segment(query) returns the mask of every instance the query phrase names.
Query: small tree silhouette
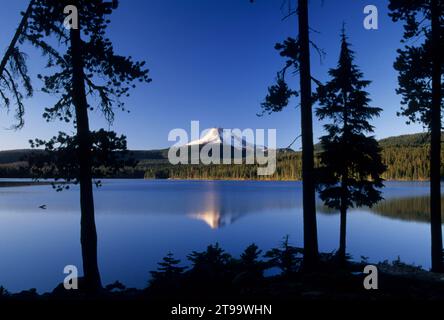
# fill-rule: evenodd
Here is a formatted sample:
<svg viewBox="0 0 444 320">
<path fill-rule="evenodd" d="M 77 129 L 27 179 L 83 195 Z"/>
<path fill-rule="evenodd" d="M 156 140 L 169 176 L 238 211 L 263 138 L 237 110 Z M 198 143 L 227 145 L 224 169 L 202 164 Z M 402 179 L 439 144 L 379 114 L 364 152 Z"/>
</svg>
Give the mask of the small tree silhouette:
<svg viewBox="0 0 444 320">
<path fill-rule="evenodd" d="M 216 290 L 224 290 L 224 288 L 229 288 L 234 275 L 234 261 L 231 255 L 227 253 L 217 243 L 214 245 L 209 245 L 206 250 L 207 251 L 199 252 L 194 251 L 187 257 L 192 263 L 192 267 L 189 274 L 194 288 L 199 288 L 213 292 Z"/>
<path fill-rule="evenodd" d="M 162 261 L 158 263 L 158 267 L 157 271 L 150 271 L 152 277 L 149 282 L 150 287 L 156 287 L 166 289 L 172 286 L 176 286 L 177 282 L 181 280 L 184 272 L 187 268 L 179 266 L 180 262 L 180 259 L 175 259 L 173 254 L 170 251 L 162 260 Z"/>
<path fill-rule="evenodd" d="M 253 243 L 253 244 L 249 245 L 241 255 L 240 258 L 240 262 L 243 267 L 247 269 L 254 269 L 262 263 L 258 259 L 262 253 L 262 252 L 257 245 Z"/>
<path fill-rule="evenodd" d="M 215 275 L 216 274 L 222 273 L 225 271 L 225 267 L 232 261 L 231 255 L 227 253 L 217 243 L 214 245 L 209 245 L 206 250 L 207 251 L 199 252 L 193 251 L 189 256 L 188 254 L 188 259 L 192 262 L 193 266 L 193 271 L 198 272 L 202 272 Z"/>
<path fill-rule="evenodd" d="M 265 253 L 265 257 L 269 258 L 268 263 L 271 266 L 280 268 L 282 271 L 284 276 L 288 276 L 300 270 L 301 265 L 303 257 L 303 249 L 292 246 L 289 243 L 289 238 L 287 235 L 279 248 L 274 248 Z"/>
<path fill-rule="evenodd" d="M 260 284 L 263 279 L 263 273 L 266 268 L 266 263 L 259 259 L 262 254 L 262 250 L 259 249 L 257 245 L 253 243 L 247 247 L 241 255 L 235 266 L 236 275 L 233 280 L 233 282 L 236 286 L 242 290 L 249 290 L 249 288 L 256 287 Z"/>
</svg>

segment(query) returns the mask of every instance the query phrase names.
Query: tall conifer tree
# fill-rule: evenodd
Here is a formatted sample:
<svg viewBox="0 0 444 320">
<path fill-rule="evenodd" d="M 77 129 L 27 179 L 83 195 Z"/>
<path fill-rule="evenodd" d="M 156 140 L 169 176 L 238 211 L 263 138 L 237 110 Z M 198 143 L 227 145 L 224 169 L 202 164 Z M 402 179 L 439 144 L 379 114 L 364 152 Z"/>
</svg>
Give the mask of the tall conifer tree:
<svg viewBox="0 0 444 320">
<path fill-rule="evenodd" d="M 341 37 L 341 49 L 337 67 L 328 71 L 331 78 L 325 85 L 318 87 L 317 96 L 320 106 L 316 111 L 317 116 L 322 120 L 331 121 L 324 126 L 327 134 L 321 138 L 322 151 L 320 155 L 321 163 L 319 170 L 319 189 L 321 198 L 327 206 L 340 211 L 340 244 L 337 256 L 344 262 L 346 257 L 346 230 L 347 210 L 352 207 L 371 206 L 382 198 L 379 188 L 383 187 L 381 175 L 385 169 L 381 157 L 381 151 L 377 142 L 373 136 L 366 135 L 373 132 L 373 126 L 368 122 L 373 118 L 379 116 L 381 109 L 369 106 L 370 101 L 368 92 L 364 91 L 371 81 L 363 80 L 363 74 L 353 62 L 355 54 L 350 50 L 344 30 Z"/>
<path fill-rule="evenodd" d="M 106 33 L 109 22 L 108 17 L 118 6 L 117 0 L 111 2 L 100 0 L 36 0 L 33 6 L 28 28 L 27 39 L 48 57 L 47 69 L 56 69 L 51 75 L 41 76 L 44 82 L 43 92 L 54 94 L 60 98 L 53 107 L 46 108 L 44 116 L 47 120 L 60 119 L 74 124 L 76 133 L 72 138 L 63 134 L 44 144 L 50 152 L 59 150 L 72 165 L 67 167 L 64 161 L 60 162 L 67 179 L 73 180 L 80 184 L 81 232 L 81 241 L 85 290 L 92 292 L 102 288 L 97 258 L 97 240 L 92 183 L 96 155 L 101 159 L 108 159 L 108 155 L 114 151 L 124 149 L 126 145 L 122 138 L 117 138 L 114 132 L 107 133 L 103 131 L 91 132 L 88 111 L 98 108 L 110 123 L 114 120 L 114 111 L 119 108 L 125 110 L 124 104 L 120 99 L 127 96 L 135 81 L 149 82 L 148 71 L 143 69 L 144 62 L 135 62 L 130 58 L 115 54 L 112 42 L 107 38 Z M 64 22 L 67 17 L 65 9 L 74 6 L 78 13 L 76 26 L 74 19 L 69 28 Z M 53 46 L 54 40 L 58 40 L 58 46 Z M 66 152 L 71 152 L 71 156 L 66 156 Z"/>
<path fill-rule="evenodd" d="M 399 74 L 398 78 L 399 86 L 397 91 L 402 97 L 402 108 L 400 114 L 409 118 L 407 122 L 419 122 L 429 129 L 431 138 L 430 149 L 430 210 L 432 271 L 439 272 L 444 272 L 443 257 L 441 206 L 441 111 L 443 104 L 443 93 L 442 84 L 444 72 L 443 60 L 444 44 L 444 0 L 390 0 L 389 9 L 393 21 L 404 21 L 404 28 L 403 43 L 413 40 L 402 49 L 398 50 L 398 56 L 394 65 Z"/>
<path fill-rule="evenodd" d="M 314 147 L 313 142 L 312 103 L 312 81 L 310 61 L 310 46 L 308 4 L 308 0 L 298 0 L 297 5 L 297 9 L 288 15 L 297 14 L 298 20 L 298 37 L 295 39 L 290 37 L 282 43 L 276 44 L 275 48 L 279 51 L 281 56 L 287 59 L 285 67 L 277 73 L 276 83 L 268 88 L 268 94 L 261 106 L 264 113 L 278 112 L 290 104 L 290 98 L 300 95 L 301 117 L 302 161 L 302 174 L 304 234 L 304 269 L 309 270 L 315 268 L 318 262 L 319 256 L 318 249 L 317 226 L 315 199 Z M 299 73 L 300 87 L 299 93 L 295 90 L 290 89 L 286 82 L 286 77 L 288 69 L 292 70 Z"/>
</svg>

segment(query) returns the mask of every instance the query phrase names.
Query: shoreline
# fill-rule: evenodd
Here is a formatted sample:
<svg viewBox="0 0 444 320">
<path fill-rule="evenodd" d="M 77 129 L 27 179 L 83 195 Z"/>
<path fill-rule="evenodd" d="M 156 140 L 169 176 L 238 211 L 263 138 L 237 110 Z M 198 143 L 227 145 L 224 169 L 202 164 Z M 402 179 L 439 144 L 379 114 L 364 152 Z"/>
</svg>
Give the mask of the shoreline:
<svg viewBox="0 0 444 320">
<path fill-rule="evenodd" d="M 162 181 L 242 181 L 255 182 L 253 181 L 262 182 L 302 182 L 302 180 L 296 179 L 250 179 L 228 178 L 169 178 L 165 179 L 147 178 L 134 178 L 108 177 L 103 178 L 96 178 L 96 180 L 139 180 Z M 47 181 L 19 181 L 25 179 L 33 179 L 31 178 L 2 178 L 10 181 L 0 181 L 0 187 L 30 186 L 37 185 L 48 185 L 53 182 Z M 393 179 L 388 179 L 383 182 L 429 182 L 429 180 L 425 180 Z M 444 180 L 440 181 L 444 183 Z"/>
<path fill-rule="evenodd" d="M 25 186 L 44 185 L 50 185 L 51 183 L 52 182 L 42 181 L 22 181 L 13 180 L 9 181 L 0 181 L 0 188 L 5 187 L 18 187 Z"/>
<path fill-rule="evenodd" d="M 418 266 L 404 263 L 399 260 L 372 263 L 365 261 L 358 262 L 350 261 L 340 266 L 332 254 L 323 254 L 325 258 L 321 262 L 319 270 L 307 273 L 299 270 L 287 275 L 283 273 L 271 276 L 261 276 L 254 282 L 248 282 L 248 278 L 241 279 L 251 295 L 247 298 L 265 299 L 271 301 L 290 298 L 294 301 L 321 301 L 325 300 L 338 301 L 391 301 L 399 299 L 406 299 L 419 298 L 425 300 L 444 299 L 444 292 L 442 288 L 444 278 L 442 274 L 435 273 Z M 47 291 L 39 292 L 34 288 L 27 289 L 11 292 L 1 286 L 0 302 L 11 301 L 57 301 L 86 302 L 93 298 L 105 301 L 115 301 L 115 299 L 125 299 L 126 301 L 163 302 L 174 300 L 185 301 L 190 298 L 196 300 L 206 301 L 222 297 L 220 292 L 208 286 L 205 297 L 189 283 L 204 284 L 205 276 L 192 277 L 193 273 L 185 272 L 177 279 L 184 286 L 178 287 L 172 286 L 168 282 L 138 287 L 129 287 L 117 280 L 113 283 L 106 283 L 101 291 L 88 298 L 82 290 L 70 292 L 65 290 L 62 283 Z M 362 285 L 367 274 L 363 271 L 368 264 L 377 267 L 377 274 L 381 281 L 380 290 L 365 290 Z M 233 298 L 242 300 L 246 298 L 245 294 L 239 290 L 239 283 L 233 280 L 226 282 L 223 292 L 223 298 L 228 299 Z M 80 277 L 80 287 L 84 278 Z"/>
</svg>

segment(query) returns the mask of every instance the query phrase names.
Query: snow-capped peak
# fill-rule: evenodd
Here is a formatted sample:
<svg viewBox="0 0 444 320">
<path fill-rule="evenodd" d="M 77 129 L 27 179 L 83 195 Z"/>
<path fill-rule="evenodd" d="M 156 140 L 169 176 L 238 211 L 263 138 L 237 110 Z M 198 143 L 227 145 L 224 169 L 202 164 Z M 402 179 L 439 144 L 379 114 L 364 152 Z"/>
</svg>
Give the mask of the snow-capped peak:
<svg viewBox="0 0 444 320">
<path fill-rule="evenodd" d="M 214 144 L 219 144 L 233 147 L 239 149 L 245 149 L 254 150 L 255 148 L 264 149 L 264 147 L 260 146 L 256 146 L 254 143 L 254 137 L 251 137 L 252 141 L 250 142 L 244 137 L 240 131 L 238 132 L 234 130 L 229 130 L 221 128 L 211 128 L 199 139 L 194 140 L 186 144 L 185 146 L 201 145 Z"/>
<path fill-rule="evenodd" d="M 210 143 L 216 144 L 220 144 L 223 143 L 223 129 L 221 128 L 212 128 L 208 130 L 208 131 L 204 136 L 199 139 L 190 142 L 185 146 L 198 145 L 204 145 Z"/>
</svg>

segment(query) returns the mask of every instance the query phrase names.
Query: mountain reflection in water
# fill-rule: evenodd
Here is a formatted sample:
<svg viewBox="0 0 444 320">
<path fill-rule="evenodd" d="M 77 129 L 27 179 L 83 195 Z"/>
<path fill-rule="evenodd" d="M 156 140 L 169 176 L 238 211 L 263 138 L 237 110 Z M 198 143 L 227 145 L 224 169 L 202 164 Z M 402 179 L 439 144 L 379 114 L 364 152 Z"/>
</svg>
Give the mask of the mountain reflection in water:
<svg viewBox="0 0 444 320">
<path fill-rule="evenodd" d="M 253 213 L 265 212 L 275 209 L 290 209 L 300 206 L 301 202 L 292 188 L 271 188 L 268 192 L 264 193 L 256 186 L 252 185 L 242 190 L 238 190 L 234 192 L 221 192 L 220 188 L 220 184 L 215 184 L 209 183 L 206 190 L 198 201 L 188 203 L 186 215 L 194 219 L 200 220 L 204 222 L 212 229 L 220 228 L 231 224 L 243 216 Z M 248 198 L 242 199 L 246 191 L 248 194 Z"/>
</svg>

